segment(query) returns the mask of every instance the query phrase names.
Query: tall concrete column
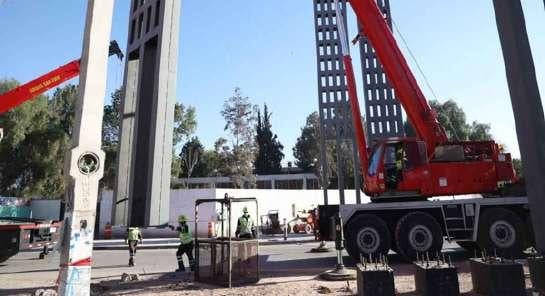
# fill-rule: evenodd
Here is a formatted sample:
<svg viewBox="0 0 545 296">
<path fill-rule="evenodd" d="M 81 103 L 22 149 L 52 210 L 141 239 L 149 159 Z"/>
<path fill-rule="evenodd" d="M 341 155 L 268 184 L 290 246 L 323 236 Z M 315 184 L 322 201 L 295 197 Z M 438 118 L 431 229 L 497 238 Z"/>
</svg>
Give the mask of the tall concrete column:
<svg viewBox="0 0 545 296">
<path fill-rule="evenodd" d="M 101 149 L 101 132 L 103 112 L 103 104 L 106 88 L 107 62 L 113 10 L 113 0 L 89 0 L 88 5 L 81 62 L 80 81 L 76 106 L 76 115 L 72 138 L 72 148 L 66 155 L 67 188 L 65 196 L 66 202 L 66 210 L 63 226 L 58 290 L 60 295 L 90 295 L 91 262 L 98 190 L 98 184 L 103 175 L 104 159 L 104 153 Z"/>
<path fill-rule="evenodd" d="M 178 56 L 178 43 L 181 0 L 133 0 L 130 9 L 126 72 L 124 80 L 124 95 L 122 103 L 122 116 L 117 178 L 115 190 L 116 207 L 115 205 L 112 219 L 116 224 L 137 226 L 158 225 L 168 221 L 169 209 L 174 108 L 176 99 L 176 87 Z"/>
<path fill-rule="evenodd" d="M 543 180 L 545 176 L 545 122 L 542 104 L 538 87 L 533 59 L 526 29 L 524 16 L 520 0 L 494 0 L 497 24 L 505 62 L 507 77 L 516 126 L 517 134 L 523 165 L 529 204 L 537 248 L 541 253 L 545 255 L 545 184 Z"/>
</svg>

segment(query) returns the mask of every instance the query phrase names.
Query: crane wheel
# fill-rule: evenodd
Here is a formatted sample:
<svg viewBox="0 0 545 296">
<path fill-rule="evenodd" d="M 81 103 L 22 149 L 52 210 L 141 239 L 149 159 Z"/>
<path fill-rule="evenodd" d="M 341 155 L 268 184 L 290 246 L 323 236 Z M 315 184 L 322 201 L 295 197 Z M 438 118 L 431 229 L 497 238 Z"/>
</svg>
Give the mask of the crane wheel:
<svg viewBox="0 0 545 296">
<path fill-rule="evenodd" d="M 512 211 L 504 208 L 491 208 L 485 210 L 481 216 L 479 222 L 478 237 L 477 241 L 481 249 L 486 251 L 488 255 L 496 255 L 507 258 L 517 258 L 522 256 L 523 246 L 527 240 L 526 233 L 523 221 L 519 216 Z"/>
<path fill-rule="evenodd" d="M 427 254 L 430 258 L 435 258 L 436 254 L 442 250 L 443 240 L 442 230 L 439 224 L 434 217 L 424 212 L 413 212 L 405 215 L 398 222 L 395 231 L 395 236 L 398 252 L 402 257 L 409 261 L 414 261 L 417 257 L 418 254 L 425 255 Z"/>
<path fill-rule="evenodd" d="M 359 262 L 360 258 L 360 254 L 367 258 L 371 256 L 375 258 L 381 255 L 386 255 L 390 249 L 391 241 L 391 235 L 386 223 L 382 219 L 375 215 L 369 214 L 360 214 L 348 223 L 346 231 L 346 248 L 348 252 L 353 258 Z"/>
</svg>

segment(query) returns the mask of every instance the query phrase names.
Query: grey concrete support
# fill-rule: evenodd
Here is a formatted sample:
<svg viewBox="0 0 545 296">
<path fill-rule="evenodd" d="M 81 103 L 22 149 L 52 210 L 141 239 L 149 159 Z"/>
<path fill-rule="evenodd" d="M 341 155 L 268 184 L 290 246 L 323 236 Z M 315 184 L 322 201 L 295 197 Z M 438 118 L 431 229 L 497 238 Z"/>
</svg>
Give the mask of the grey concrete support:
<svg viewBox="0 0 545 296">
<path fill-rule="evenodd" d="M 337 177 L 341 204 L 344 204 L 345 176 L 346 167 L 339 148 L 345 143 L 355 142 L 350 107 L 348 99 L 346 80 L 340 47 L 340 37 L 337 30 L 335 0 L 314 0 L 315 31 L 317 55 L 318 93 L 321 138 L 319 143 L 322 148 L 320 153 L 321 177 L 328 176 L 328 165 L 326 148 L 328 141 L 334 141 L 337 148 L 337 169 L 339 173 Z M 354 150 L 353 156 L 354 160 L 355 184 L 359 184 L 360 177 L 357 150 Z M 321 180 L 324 192 L 324 204 L 328 204 L 327 187 L 328 180 Z M 346 12 L 346 0 L 340 0 L 341 11 Z M 361 199 L 358 189 L 356 193 L 358 203 Z M 346 13 L 343 13 L 344 24 L 346 24 Z"/>
<path fill-rule="evenodd" d="M 99 180 L 103 177 L 104 153 L 101 149 L 101 125 L 103 114 L 103 104 L 106 88 L 107 63 L 113 11 L 113 0 L 89 0 L 88 4 L 81 62 L 80 81 L 75 111 L 75 123 L 72 136 L 72 148 L 67 154 L 65 160 L 65 172 L 67 172 L 66 211 L 63 223 L 58 289 L 59 295 L 90 295 L 91 264 Z"/>
<path fill-rule="evenodd" d="M 168 221 L 168 211 L 170 192 L 173 122 L 176 97 L 176 87 L 178 56 L 178 43 L 181 0 L 132 0 L 129 27 L 125 84 L 125 94 L 122 104 L 123 113 L 122 117 L 117 179 L 115 191 L 116 206 L 113 214 L 116 224 L 128 224 L 134 226 L 158 225 Z"/>
<path fill-rule="evenodd" d="M 404 131 L 402 114 L 400 105 L 380 63 L 377 58 L 371 43 L 365 35 L 361 35 L 359 39 L 364 91 L 366 122 L 366 131 L 367 141 L 371 146 L 374 141 L 387 137 L 399 137 L 405 135 Z M 377 3 L 384 14 L 390 27 L 392 27 L 392 20 L 389 0 L 378 0 Z"/>
<path fill-rule="evenodd" d="M 532 55 L 527 33 L 523 11 L 520 0 L 505 1 L 501 0 L 493 0 L 497 24 L 504 57 L 508 82 L 518 139 L 523 165 L 529 204 L 537 248 L 541 253 L 545 255 L 545 184 L 543 180 L 545 176 L 545 122 L 542 103 L 540 97 Z"/>
</svg>

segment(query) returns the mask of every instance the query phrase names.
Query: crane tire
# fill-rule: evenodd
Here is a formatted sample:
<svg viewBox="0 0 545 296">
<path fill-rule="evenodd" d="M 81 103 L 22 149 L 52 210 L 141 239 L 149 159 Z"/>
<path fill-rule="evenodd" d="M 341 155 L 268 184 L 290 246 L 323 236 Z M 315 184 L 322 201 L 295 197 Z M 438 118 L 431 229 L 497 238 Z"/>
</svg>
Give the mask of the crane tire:
<svg viewBox="0 0 545 296">
<path fill-rule="evenodd" d="M 426 255 L 431 258 L 435 258 L 437 252 L 441 252 L 443 243 L 443 236 L 441 227 L 434 217 L 427 213 L 423 212 L 411 212 L 402 217 L 397 223 L 395 231 L 395 236 L 398 252 L 403 258 L 409 261 L 413 261 L 417 258 L 417 254 Z"/>
<path fill-rule="evenodd" d="M 488 255 L 496 255 L 507 258 L 518 258 L 522 256 L 523 247 L 527 239 L 523 220 L 517 214 L 510 210 L 503 208 L 490 208 L 484 210 L 480 218 L 477 239 L 480 248 L 486 251 Z"/>
<path fill-rule="evenodd" d="M 387 255 L 391 244 L 391 235 L 386 223 L 378 216 L 370 214 L 360 214 L 349 222 L 345 231 L 346 237 L 346 248 L 350 256 L 359 262 L 361 254 L 366 258 L 371 256 L 375 258 L 381 255 Z"/>
</svg>

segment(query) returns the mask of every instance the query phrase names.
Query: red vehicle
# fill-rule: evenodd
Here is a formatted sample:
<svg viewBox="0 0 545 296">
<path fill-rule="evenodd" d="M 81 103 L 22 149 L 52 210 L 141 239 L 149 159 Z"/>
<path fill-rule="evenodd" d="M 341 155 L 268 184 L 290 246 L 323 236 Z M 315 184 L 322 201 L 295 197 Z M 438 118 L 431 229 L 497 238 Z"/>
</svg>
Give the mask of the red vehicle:
<svg viewBox="0 0 545 296">
<path fill-rule="evenodd" d="M 331 222 L 332 218 L 340 215 L 344 224 L 347 252 L 358 261 L 361 255 L 386 255 L 391 249 L 409 260 L 414 260 L 419 254 L 440 252 L 445 238 L 457 242 L 464 248 L 479 247 L 506 257 L 518 256 L 524 249 L 533 243 L 532 231 L 529 227 L 529 211 L 526 197 L 514 196 L 499 196 L 503 188 L 512 184 L 518 185 L 510 154 L 502 152 L 499 145 L 493 141 L 450 141 L 443 127 L 439 124 L 436 113 L 428 104 L 387 23 L 375 0 L 349 0 L 351 5 L 366 36 L 370 41 L 387 77 L 416 132 L 416 138 L 388 138 L 381 141 L 368 150 L 357 97 L 355 78 L 342 18 L 337 3 L 337 21 L 354 127 L 364 182 L 363 189 L 373 202 L 367 204 L 331 205 L 319 206 L 319 237 L 323 240 L 333 240 Z M 483 194 L 476 197 L 452 198 L 464 194 Z M 447 196 L 450 198 L 429 201 L 428 197 Z M 493 195 L 499 198 L 482 198 Z"/>
<path fill-rule="evenodd" d="M 47 221 L 34 219 L 16 218 L 0 218 L 0 247 L 0 262 L 3 262 L 15 255 L 20 251 L 25 250 L 43 250 L 39 257 L 41 258 L 48 253 L 49 249 L 59 242 L 60 236 L 61 222 L 55 221 Z"/>
<path fill-rule="evenodd" d="M 343 60 L 345 68 L 356 133 L 365 193 L 375 198 L 388 197 L 427 197 L 441 195 L 455 195 L 479 193 L 498 193 L 505 185 L 517 182 L 510 154 L 502 152 L 498 144 L 493 141 L 449 141 L 445 130 L 438 121 L 435 111 L 430 107 L 394 38 L 375 0 L 359 0 L 350 2 L 366 35 L 374 46 L 375 52 L 395 90 L 396 94 L 416 132 L 418 138 L 390 138 L 376 144 L 369 155 L 362 125 L 351 58 L 347 50 L 347 41 L 343 41 Z"/>
</svg>

